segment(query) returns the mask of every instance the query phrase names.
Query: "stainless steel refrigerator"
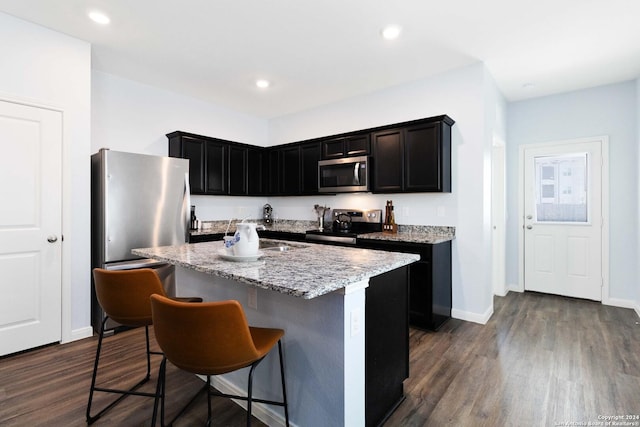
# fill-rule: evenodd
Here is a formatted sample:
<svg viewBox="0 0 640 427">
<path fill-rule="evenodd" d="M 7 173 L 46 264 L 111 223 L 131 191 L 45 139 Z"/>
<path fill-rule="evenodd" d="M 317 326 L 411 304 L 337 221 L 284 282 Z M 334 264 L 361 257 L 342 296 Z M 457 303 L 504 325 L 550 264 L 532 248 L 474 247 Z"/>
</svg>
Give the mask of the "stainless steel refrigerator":
<svg viewBox="0 0 640 427">
<path fill-rule="evenodd" d="M 189 160 L 122 152 L 103 149 L 91 156 L 92 250 L 92 269 L 98 267 L 113 270 L 144 268 L 154 268 L 160 276 L 169 295 L 175 295 L 174 266 L 133 255 L 130 250 L 137 248 L 181 244 L 188 241 L 190 214 L 190 194 L 188 180 Z M 92 276 L 92 324 L 95 331 L 99 330 L 104 314 L 96 299 Z M 112 321 L 107 327 L 115 329 L 118 325 Z"/>
</svg>

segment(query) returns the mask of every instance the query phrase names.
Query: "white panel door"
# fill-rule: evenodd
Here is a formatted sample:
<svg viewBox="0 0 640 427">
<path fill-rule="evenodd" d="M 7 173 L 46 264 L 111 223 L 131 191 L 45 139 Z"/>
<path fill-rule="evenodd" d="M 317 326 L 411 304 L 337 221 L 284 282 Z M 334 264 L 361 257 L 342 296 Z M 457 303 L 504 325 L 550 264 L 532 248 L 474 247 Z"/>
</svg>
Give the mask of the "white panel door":
<svg viewBox="0 0 640 427">
<path fill-rule="evenodd" d="M 61 337 L 61 297 L 62 137 L 62 112 L 8 102 L 0 101 L 0 166 L 0 356 L 58 341 Z"/>
<path fill-rule="evenodd" d="M 535 291 L 601 301 L 602 295 L 602 142 L 598 140 L 540 146 L 524 149 L 524 281 L 525 289 Z"/>
</svg>

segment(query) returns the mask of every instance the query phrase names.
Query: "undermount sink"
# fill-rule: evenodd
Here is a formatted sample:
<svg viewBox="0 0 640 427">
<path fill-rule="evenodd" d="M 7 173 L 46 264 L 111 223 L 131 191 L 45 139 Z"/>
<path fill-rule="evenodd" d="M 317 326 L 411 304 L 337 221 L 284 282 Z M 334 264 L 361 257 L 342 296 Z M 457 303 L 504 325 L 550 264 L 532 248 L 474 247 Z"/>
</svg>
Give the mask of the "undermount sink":
<svg viewBox="0 0 640 427">
<path fill-rule="evenodd" d="M 288 242 L 269 240 L 262 240 L 262 238 L 259 242 L 259 249 L 263 251 L 284 252 L 292 250 L 296 248 L 300 248 L 307 247 L 307 245 L 299 245 L 293 244 L 293 245 Z"/>
<path fill-rule="evenodd" d="M 283 245 L 281 246 L 269 246 L 260 248 L 261 250 L 266 251 L 270 251 L 283 252 L 288 251 L 292 248 L 291 247 L 287 245 Z"/>
</svg>

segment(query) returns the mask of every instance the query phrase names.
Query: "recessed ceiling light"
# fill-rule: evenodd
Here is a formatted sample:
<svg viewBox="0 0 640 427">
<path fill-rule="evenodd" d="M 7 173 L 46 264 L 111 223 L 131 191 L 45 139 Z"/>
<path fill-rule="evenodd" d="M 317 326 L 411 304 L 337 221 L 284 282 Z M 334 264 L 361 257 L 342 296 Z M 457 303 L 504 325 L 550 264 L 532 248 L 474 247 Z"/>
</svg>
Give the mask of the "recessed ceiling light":
<svg viewBox="0 0 640 427">
<path fill-rule="evenodd" d="M 259 79 L 255 83 L 257 87 L 262 89 L 267 88 L 270 86 L 270 82 L 267 80 L 263 79 Z"/>
<path fill-rule="evenodd" d="M 399 36 L 401 32 L 401 27 L 395 25 L 391 25 L 386 27 L 382 29 L 381 34 L 384 39 L 389 40 L 393 40 L 399 37 Z"/>
<path fill-rule="evenodd" d="M 93 11 L 88 14 L 91 20 L 92 20 L 97 23 L 102 25 L 106 25 L 110 23 L 110 19 L 108 16 L 101 12 L 97 11 Z"/>
</svg>

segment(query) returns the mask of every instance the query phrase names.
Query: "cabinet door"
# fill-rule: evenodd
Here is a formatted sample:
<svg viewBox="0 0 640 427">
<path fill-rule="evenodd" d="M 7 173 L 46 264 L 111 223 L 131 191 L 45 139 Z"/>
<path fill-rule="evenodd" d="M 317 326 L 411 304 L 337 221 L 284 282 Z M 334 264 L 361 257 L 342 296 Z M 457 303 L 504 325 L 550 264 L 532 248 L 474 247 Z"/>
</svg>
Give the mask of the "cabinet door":
<svg viewBox="0 0 640 427">
<path fill-rule="evenodd" d="M 383 421 L 387 411 L 403 400 L 403 382 L 409 375 L 409 328 L 407 312 L 408 291 L 407 286 L 407 268 L 406 266 L 369 278 L 369 286 L 366 290 L 365 333 L 365 426 L 377 426 Z"/>
<path fill-rule="evenodd" d="M 430 123 L 407 128 L 404 135 L 405 191 L 442 191 L 442 178 L 440 132 L 438 123 Z"/>
<path fill-rule="evenodd" d="M 322 141 L 322 159 L 326 159 L 339 158 L 344 156 L 345 150 L 345 138 L 339 138 L 330 140 Z"/>
<path fill-rule="evenodd" d="M 206 175 L 205 182 L 205 194 L 228 194 L 227 173 L 227 153 L 228 145 L 224 143 L 216 141 L 206 141 L 205 152 L 206 157 L 205 164 Z"/>
<path fill-rule="evenodd" d="M 356 135 L 349 137 L 345 139 L 344 150 L 344 154 L 347 156 L 357 156 L 368 155 L 370 152 L 370 141 L 369 134 L 364 134 L 360 135 Z"/>
<path fill-rule="evenodd" d="M 248 152 L 247 148 L 238 146 L 229 146 L 229 195 L 248 195 L 248 190 L 247 169 Z"/>
<path fill-rule="evenodd" d="M 392 130 L 377 132 L 372 134 L 372 149 L 374 158 L 373 171 L 373 192 L 400 192 L 403 188 L 403 133 L 402 129 L 394 129 Z"/>
<path fill-rule="evenodd" d="M 267 171 L 267 193 L 270 195 L 276 195 L 280 194 L 280 186 L 282 171 L 280 164 L 280 151 L 277 149 L 269 149 L 267 156 L 267 162 L 268 166 Z"/>
<path fill-rule="evenodd" d="M 248 194 L 256 196 L 265 194 L 265 169 L 266 164 L 265 159 L 265 152 L 261 149 L 248 148 L 247 167 Z"/>
<path fill-rule="evenodd" d="M 302 194 L 318 194 L 318 162 L 320 159 L 320 143 L 308 143 L 301 146 L 301 161 L 302 170 L 301 174 L 302 178 L 302 188 L 301 190 Z"/>
<path fill-rule="evenodd" d="M 190 192 L 193 194 L 202 194 L 205 192 L 204 179 L 204 173 L 205 169 L 204 165 L 205 155 L 204 156 L 205 145 L 203 140 L 190 137 L 172 134 L 169 140 L 169 156 L 174 157 L 189 159 L 189 178 Z"/>
<path fill-rule="evenodd" d="M 282 195 L 297 195 L 301 193 L 301 173 L 300 150 L 300 146 L 296 145 L 297 146 L 289 146 L 280 149 L 280 157 L 282 172 L 282 180 L 280 188 Z"/>
<path fill-rule="evenodd" d="M 433 303 L 432 294 L 433 282 L 432 278 L 431 257 L 425 257 L 423 256 L 421 260 L 410 265 L 410 284 L 409 315 L 411 325 L 427 329 L 432 329 L 432 311 Z"/>
</svg>

